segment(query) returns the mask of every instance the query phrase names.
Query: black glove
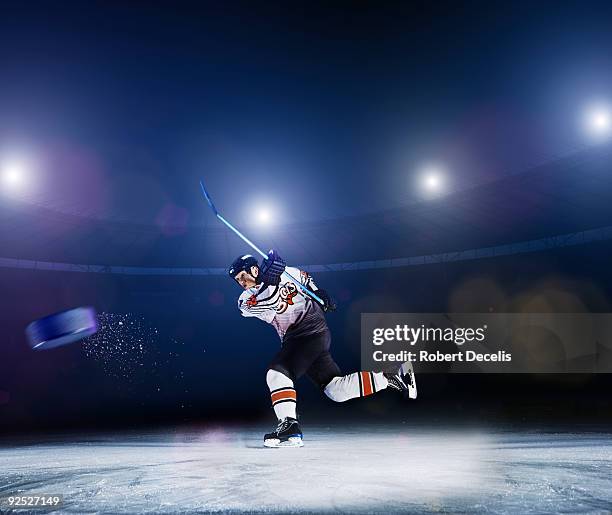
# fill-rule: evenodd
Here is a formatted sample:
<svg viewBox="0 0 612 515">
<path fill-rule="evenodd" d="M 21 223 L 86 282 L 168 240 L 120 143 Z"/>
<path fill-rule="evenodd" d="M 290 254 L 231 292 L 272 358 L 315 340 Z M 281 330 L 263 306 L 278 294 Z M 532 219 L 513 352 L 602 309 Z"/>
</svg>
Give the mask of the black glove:
<svg viewBox="0 0 612 515">
<path fill-rule="evenodd" d="M 321 300 L 325 303 L 321 306 L 324 312 L 335 311 L 337 307 L 335 300 L 324 290 L 319 289 L 314 292 Z M 319 305 L 321 304 L 317 302 Z"/>
<path fill-rule="evenodd" d="M 267 285 L 278 285 L 280 282 L 280 278 L 286 267 L 285 261 L 279 256 L 275 250 L 270 250 L 267 257 L 262 262 L 260 269 L 260 277 L 263 283 Z"/>
</svg>

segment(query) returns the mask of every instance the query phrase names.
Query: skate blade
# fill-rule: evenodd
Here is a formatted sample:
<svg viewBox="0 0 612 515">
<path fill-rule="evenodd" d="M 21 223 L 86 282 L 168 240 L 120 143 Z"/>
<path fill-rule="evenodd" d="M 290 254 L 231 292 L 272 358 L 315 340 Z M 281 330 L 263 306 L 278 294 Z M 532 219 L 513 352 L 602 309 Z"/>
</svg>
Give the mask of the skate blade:
<svg viewBox="0 0 612 515">
<path fill-rule="evenodd" d="M 416 380 L 412 364 L 410 361 L 409 361 L 401 365 L 400 369 L 400 373 L 402 376 L 409 375 L 411 380 L 411 384 L 407 385 L 408 387 L 408 397 L 411 399 L 417 399 L 417 393 Z"/>
<path fill-rule="evenodd" d="M 414 387 L 409 386 L 408 397 L 411 399 L 416 399 L 417 397 L 417 391 L 416 386 Z"/>
<path fill-rule="evenodd" d="M 295 447 L 303 447 L 303 442 L 301 437 L 291 437 L 286 441 L 281 442 L 279 439 L 272 439 L 264 440 L 264 446 L 270 448 Z"/>
</svg>

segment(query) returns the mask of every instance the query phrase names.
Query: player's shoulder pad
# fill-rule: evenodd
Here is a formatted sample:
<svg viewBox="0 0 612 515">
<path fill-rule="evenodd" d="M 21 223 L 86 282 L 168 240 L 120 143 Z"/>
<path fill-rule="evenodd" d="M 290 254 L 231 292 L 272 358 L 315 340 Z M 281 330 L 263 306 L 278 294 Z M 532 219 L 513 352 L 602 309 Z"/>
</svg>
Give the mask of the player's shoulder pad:
<svg viewBox="0 0 612 515">
<path fill-rule="evenodd" d="M 311 277 L 309 273 L 303 270 L 299 269 L 295 267 L 287 267 L 286 271 L 290 274 L 295 278 L 299 280 L 302 284 L 307 284 Z"/>
<path fill-rule="evenodd" d="M 290 266 L 286 267 L 286 272 L 288 273 L 297 279 L 300 275 L 302 272 L 301 270 L 295 267 L 288 267 Z"/>
<path fill-rule="evenodd" d="M 243 307 L 246 301 L 251 295 L 251 294 L 248 290 L 244 290 L 240 295 L 237 301 L 238 307 Z"/>
<path fill-rule="evenodd" d="M 256 296 L 257 290 L 255 289 L 251 289 L 247 290 L 244 290 L 241 294 L 238 299 L 238 305 L 239 309 L 243 310 L 247 310 L 252 307 L 257 305 L 258 300 Z"/>
</svg>

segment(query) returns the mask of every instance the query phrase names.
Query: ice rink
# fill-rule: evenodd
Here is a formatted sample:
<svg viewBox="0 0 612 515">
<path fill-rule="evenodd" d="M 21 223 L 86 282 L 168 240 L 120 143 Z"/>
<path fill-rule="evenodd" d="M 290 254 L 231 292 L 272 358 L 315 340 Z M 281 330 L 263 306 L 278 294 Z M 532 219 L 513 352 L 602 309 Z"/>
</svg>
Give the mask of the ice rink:
<svg viewBox="0 0 612 515">
<path fill-rule="evenodd" d="M 1 496 L 41 493 L 64 495 L 63 512 L 90 513 L 293 512 L 297 513 L 488 512 L 498 513 L 605 512 L 612 509 L 612 434 L 592 432 L 548 432 L 473 430 L 444 431 L 400 425 L 391 428 L 360 426 L 340 433 L 332 427 L 305 427 L 305 447 L 290 449 L 267 449 L 262 447 L 262 434 L 270 427 L 219 427 L 83 436 L 58 436 L 36 439 L 0 440 Z"/>
</svg>

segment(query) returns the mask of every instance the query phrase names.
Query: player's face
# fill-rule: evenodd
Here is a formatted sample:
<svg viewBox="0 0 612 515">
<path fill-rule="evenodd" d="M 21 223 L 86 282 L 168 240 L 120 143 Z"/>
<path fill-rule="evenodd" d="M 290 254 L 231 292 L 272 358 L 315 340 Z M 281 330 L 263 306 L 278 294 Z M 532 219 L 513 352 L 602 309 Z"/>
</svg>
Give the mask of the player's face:
<svg viewBox="0 0 612 515">
<path fill-rule="evenodd" d="M 251 274 L 247 273 L 246 271 L 242 271 L 234 277 L 236 280 L 245 290 L 253 287 L 257 284 L 256 280 L 257 274 L 258 276 L 258 271 L 257 267 L 251 267 Z"/>
</svg>

